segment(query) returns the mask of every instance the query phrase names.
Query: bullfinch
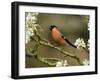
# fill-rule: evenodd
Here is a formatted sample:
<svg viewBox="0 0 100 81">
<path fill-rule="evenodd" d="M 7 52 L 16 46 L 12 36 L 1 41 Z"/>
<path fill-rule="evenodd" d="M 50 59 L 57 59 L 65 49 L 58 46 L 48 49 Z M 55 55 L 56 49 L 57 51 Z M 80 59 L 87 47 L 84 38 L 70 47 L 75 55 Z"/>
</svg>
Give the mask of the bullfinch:
<svg viewBox="0 0 100 81">
<path fill-rule="evenodd" d="M 63 36 L 59 29 L 58 30 L 57 26 L 53 25 L 51 25 L 49 29 L 51 30 L 51 35 L 54 41 L 60 45 L 66 45 L 67 42 L 70 46 L 71 46 L 75 48 L 78 48 L 70 42 L 65 36 Z"/>
</svg>

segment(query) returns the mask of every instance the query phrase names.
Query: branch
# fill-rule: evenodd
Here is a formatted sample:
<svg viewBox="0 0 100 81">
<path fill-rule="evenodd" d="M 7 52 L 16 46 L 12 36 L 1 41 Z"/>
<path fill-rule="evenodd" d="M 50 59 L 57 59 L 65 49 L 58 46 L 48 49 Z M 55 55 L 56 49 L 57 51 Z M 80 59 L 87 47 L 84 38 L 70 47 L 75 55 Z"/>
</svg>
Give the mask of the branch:
<svg viewBox="0 0 100 81">
<path fill-rule="evenodd" d="M 80 65 L 84 65 L 83 64 L 80 59 L 76 56 L 72 54 L 61 49 L 53 45 L 48 41 L 45 39 L 41 39 L 39 42 L 39 44 L 53 48 L 60 52 L 66 56 L 72 57 L 73 58 L 77 60 Z M 38 41 L 36 40 L 35 40 L 36 42 Z M 42 41 L 41 42 L 41 40 L 42 40 Z M 45 41 L 47 42 L 44 42 Z"/>
<path fill-rule="evenodd" d="M 39 60 L 42 62 L 49 64 L 49 65 L 54 65 L 54 64 L 52 64 L 51 62 L 47 61 L 48 58 L 47 59 L 44 59 L 44 58 L 40 57 L 37 56 L 37 54 L 35 53 L 37 50 L 38 49 L 39 45 L 47 46 L 48 47 L 54 48 L 56 50 L 62 53 L 63 55 L 68 56 L 77 60 L 80 65 L 83 65 L 83 63 L 81 62 L 81 60 L 76 56 L 68 52 L 67 52 L 53 45 L 53 44 L 51 44 L 48 40 L 41 38 L 41 33 L 40 32 L 41 27 L 37 25 L 37 26 L 32 26 L 33 28 L 34 35 L 31 37 L 33 41 L 34 40 L 37 43 L 37 45 L 35 50 L 33 49 L 33 52 L 31 54 L 30 51 L 28 51 L 29 54 L 28 54 L 29 56 L 36 56 L 38 60 Z M 56 60 L 53 57 L 52 60 Z M 38 28 L 38 27 L 40 27 Z M 35 53 L 35 54 L 34 53 Z M 58 61 L 58 60 L 57 60 Z"/>
<path fill-rule="evenodd" d="M 55 66 L 57 64 L 49 61 L 47 60 L 57 61 L 55 62 L 61 61 L 61 59 L 55 58 L 44 58 L 37 55 L 37 53 L 33 53 L 29 50 L 27 50 L 28 52 L 29 53 L 25 55 L 29 57 L 34 57 L 40 61 L 49 65 L 50 66 Z"/>
</svg>

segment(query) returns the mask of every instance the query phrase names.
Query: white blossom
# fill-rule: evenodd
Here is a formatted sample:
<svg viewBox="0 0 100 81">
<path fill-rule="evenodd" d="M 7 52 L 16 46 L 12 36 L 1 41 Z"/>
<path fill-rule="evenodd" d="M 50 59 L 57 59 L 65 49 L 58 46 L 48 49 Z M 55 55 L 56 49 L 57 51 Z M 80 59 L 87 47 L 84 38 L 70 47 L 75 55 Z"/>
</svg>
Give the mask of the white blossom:
<svg viewBox="0 0 100 81">
<path fill-rule="evenodd" d="M 79 50 L 80 48 L 81 47 L 86 47 L 86 45 L 83 39 L 82 38 L 78 38 L 74 44 Z"/>
<path fill-rule="evenodd" d="M 27 21 L 31 19 L 31 13 L 28 13 L 26 18 L 26 22 Z"/>
<path fill-rule="evenodd" d="M 69 65 L 67 61 L 68 60 L 64 60 L 63 65 L 65 67 Z"/>
<path fill-rule="evenodd" d="M 32 16 L 36 16 L 40 14 L 37 12 L 32 12 Z"/>
<path fill-rule="evenodd" d="M 56 67 L 65 67 L 69 65 L 67 61 L 68 60 L 64 60 L 56 62 Z"/>
<path fill-rule="evenodd" d="M 30 36 L 33 36 L 34 34 L 32 30 L 32 28 L 28 28 L 27 30 L 26 28 L 26 42 L 24 43 L 28 43 L 30 40 Z"/>
<path fill-rule="evenodd" d="M 38 20 L 37 17 L 38 14 L 36 13 L 28 13 L 27 17 L 26 18 L 26 23 L 29 24 L 35 24 L 37 21 Z"/>
<path fill-rule="evenodd" d="M 63 63 L 62 65 L 62 61 L 58 61 L 57 63 L 56 61 L 56 67 L 62 67 Z"/>
<path fill-rule="evenodd" d="M 89 60 L 85 59 L 83 62 L 84 65 L 89 65 Z"/>
<path fill-rule="evenodd" d="M 88 24 L 88 30 L 90 30 L 90 21 Z"/>
<path fill-rule="evenodd" d="M 90 40 L 88 40 L 88 41 L 87 45 L 89 50 L 90 47 Z"/>
<path fill-rule="evenodd" d="M 33 36 L 34 35 L 34 31 L 36 28 L 37 23 L 36 25 L 37 19 L 37 15 L 40 13 L 33 13 L 29 12 L 27 15 L 26 20 L 26 42 L 24 43 L 28 43 L 30 40 L 30 36 Z"/>
</svg>

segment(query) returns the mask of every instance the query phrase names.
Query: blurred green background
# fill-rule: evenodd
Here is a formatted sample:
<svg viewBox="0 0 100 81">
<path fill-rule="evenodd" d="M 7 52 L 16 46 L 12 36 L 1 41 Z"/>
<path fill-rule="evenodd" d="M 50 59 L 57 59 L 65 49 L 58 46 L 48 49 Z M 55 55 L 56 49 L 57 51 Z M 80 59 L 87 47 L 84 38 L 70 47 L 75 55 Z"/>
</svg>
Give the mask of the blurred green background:
<svg viewBox="0 0 100 81">
<path fill-rule="evenodd" d="M 87 17 L 89 15 L 77 15 L 61 14 L 55 14 L 43 13 L 39 13 L 38 18 L 38 24 L 43 28 L 42 37 L 46 39 L 52 43 L 54 45 L 63 49 L 64 49 L 64 50 L 76 55 L 78 57 L 83 61 L 85 59 L 89 59 L 89 54 L 87 54 L 87 52 L 82 49 L 79 50 L 72 47 L 68 45 L 64 46 L 61 46 L 56 43 L 54 43 L 56 42 L 52 39 L 51 34 L 49 29 L 50 25 L 56 25 L 67 39 L 72 43 L 74 44 L 75 40 L 79 38 L 83 38 L 86 44 L 87 44 L 87 42 L 89 38 L 88 25 L 87 26 L 88 22 Z M 78 65 L 78 64 L 77 60 L 74 59 L 70 57 L 63 57 L 65 56 L 58 51 L 52 48 L 51 48 L 44 46 L 40 45 L 36 53 L 39 55 L 37 56 L 51 58 L 53 57 L 63 59 L 67 59 L 67 60 L 71 67 L 72 66 Z M 30 57 L 26 56 L 25 59 L 25 67 L 28 68 L 43 67 L 49 67 L 48 65 L 38 60 L 34 57 Z M 32 41 L 27 44 L 26 45 L 27 49 L 29 48 L 27 47 L 33 48 L 35 44 L 36 43 Z"/>
</svg>

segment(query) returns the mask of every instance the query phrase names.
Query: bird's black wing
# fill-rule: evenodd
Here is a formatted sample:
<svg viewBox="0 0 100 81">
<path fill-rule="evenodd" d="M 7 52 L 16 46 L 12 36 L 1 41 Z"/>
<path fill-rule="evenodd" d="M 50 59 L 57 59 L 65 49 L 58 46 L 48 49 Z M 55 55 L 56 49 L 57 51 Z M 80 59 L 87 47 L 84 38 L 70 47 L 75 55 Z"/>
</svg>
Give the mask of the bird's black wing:
<svg viewBox="0 0 100 81">
<path fill-rule="evenodd" d="M 75 48 L 78 48 L 76 46 L 72 44 L 69 40 L 62 35 L 61 37 L 70 45 Z"/>
</svg>

